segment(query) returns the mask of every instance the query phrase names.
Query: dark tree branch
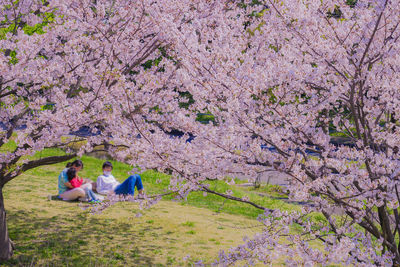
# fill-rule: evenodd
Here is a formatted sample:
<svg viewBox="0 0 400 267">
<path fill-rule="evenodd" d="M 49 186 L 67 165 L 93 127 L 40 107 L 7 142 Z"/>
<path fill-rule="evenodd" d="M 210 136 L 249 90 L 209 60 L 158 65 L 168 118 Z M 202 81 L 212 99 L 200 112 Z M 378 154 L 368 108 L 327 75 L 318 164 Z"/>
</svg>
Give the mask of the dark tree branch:
<svg viewBox="0 0 400 267">
<path fill-rule="evenodd" d="M 40 166 L 54 164 L 66 161 L 75 157 L 76 157 L 76 154 L 68 154 L 70 155 L 56 156 L 52 156 L 44 158 L 37 160 L 33 160 L 23 164 L 14 172 L 9 173 L 4 176 L 0 181 L 0 187 L 4 186 L 5 184 L 21 174 L 26 171 Z"/>
<path fill-rule="evenodd" d="M 209 193 L 217 195 L 222 197 L 228 199 L 232 200 L 249 204 L 259 209 L 263 210 L 267 210 L 272 212 L 273 210 L 263 207 L 253 202 L 241 199 L 241 198 L 236 197 L 221 193 L 211 190 L 203 185 L 201 190 L 206 192 Z"/>
</svg>

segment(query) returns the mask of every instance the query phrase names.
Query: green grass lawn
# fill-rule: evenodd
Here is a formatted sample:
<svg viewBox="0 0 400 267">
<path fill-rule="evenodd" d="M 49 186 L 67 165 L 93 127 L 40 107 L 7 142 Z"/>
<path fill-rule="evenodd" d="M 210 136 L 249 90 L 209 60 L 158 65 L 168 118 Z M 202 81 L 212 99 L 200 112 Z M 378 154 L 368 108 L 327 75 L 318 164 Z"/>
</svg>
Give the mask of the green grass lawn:
<svg viewBox="0 0 400 267">
<path fill-rule="evenodd" d="M 255 219 L 262 211 L 246 204 L 228 200 L 209 194 L 205 197 L 202 192 L 192 192 L 185 201 L 176 201 L 170 196 L 165 197 L 162 201 L 150 209 L 140 210 L 138 204 L 129 202 L 116 204 L 99 215 L 92 215 L 77 202 L 49 201 L 47 196 L 57 194 L 57 178 L 65 163 L 40 167 L 29 171 L 7 184 L 4 189 L 5 202 L 8 218 L 9 235 L 16 245 L 15 256 L 0 266 L 175 266 L 190 265 L 200 259 L 207 263 L 214 261 L 221 249 L 226 250 L 241 243 L 244 236 L 251 236 L 262 229 Z M 207 181 L 212 189 L 223 192 L 229 189 L 238 197 L 248 195 L 251 200 L 266 207 L 293 210 L 299 209 L 297 205 L 288 204 L 281 200 L 263 196 L 259 193 L 280 194 L 277 190 L 265 186 L 258 190 L 228 185 L 222 181 Z M 141 175 L 148 195 L 163 193 L 169 182 L 169 176 L 153 171 L 146 171 Z M 81 176 L 95 180 L 100 173 L 103 160 L 83 155 L 84 169 L 80 172 Z M 113 175 L 122 182 L 129 174 L 131 167 L 120 162 L 113 161 L 114 168 Z M 41 157 L 64 153 L 60 150 L 48 149 L 34 156 Z M 190 255 L 190 261 L 184 261 L 183 257 Z"/>
</svg>

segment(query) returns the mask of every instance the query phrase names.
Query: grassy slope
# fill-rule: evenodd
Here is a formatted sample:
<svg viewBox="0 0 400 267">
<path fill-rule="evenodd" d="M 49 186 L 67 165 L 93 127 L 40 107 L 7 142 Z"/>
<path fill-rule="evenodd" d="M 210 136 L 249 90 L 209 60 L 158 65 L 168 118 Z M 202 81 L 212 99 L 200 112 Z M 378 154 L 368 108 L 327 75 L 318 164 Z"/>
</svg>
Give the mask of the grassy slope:
<svg viewBox="0 0 400 267">
<path fill-rule="evenodd" d="M 14 258 L 4 266 L 26 265 L 79 266 L 158 265 L 179 266 L 187 263 L 183 262 L 183 257 L 190 255 L 194 261 L 202 259 L 206 262 L 214 261 L 220 249 L 227 249 L 241 243 L 243 235 L 251 236 L 261 229 L 255 218 L 261 211 L 244 204 L 225 200 L 217 196 L 209 195 L 205 197 L 202 193 L 192 193 L 185 202 L 177 202 L 166 199 L 151 209 L 140 211 L 137 203 L 119 203 L 99 215 L 89 215 L 87 211 L 82 210 L 77 202 L 47 201 L 47 195 L 57 193 L 57 177 L 65 164 L 56 164 L 39 168 L 30 171 L 7 184 L 4 190 L 10 235 L 17 245 Z M 144 186 L 148 194 L 161 193 L 168 183 L 168 176 L 151 171 L 143 173 Z M 102 160 L 84 156 L 82 159 L 85 165 L 80 175 L 95 180 L 101 169 Z M 298 208 L 279 200 L 262 197 L 251 191 L 248 195 L 251 199 L 271 208 L 296 209 Z M 127 177 L 131 167 L 119 162 L 114 162 L 114 176 L 121 180 Z M 222 182 L 212 182 L 211 187 L 223 191 L 231 188 L 236 196 L 242 196 L 246 193 L 244 189 L 237 187 L 230 187 Z M 56 150 L 47 150 L 35 156 L 39 157 L 62 153 Z M 137 218 L 139 212 L 143 215 Z"/>
</svg>

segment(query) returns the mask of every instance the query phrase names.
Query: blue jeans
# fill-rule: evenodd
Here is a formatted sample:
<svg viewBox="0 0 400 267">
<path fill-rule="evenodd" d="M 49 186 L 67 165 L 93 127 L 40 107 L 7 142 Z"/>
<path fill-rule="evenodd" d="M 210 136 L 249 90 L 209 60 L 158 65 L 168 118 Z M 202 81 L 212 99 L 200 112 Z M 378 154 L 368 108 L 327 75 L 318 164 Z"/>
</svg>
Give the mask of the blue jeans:
<svg viewBox="0 0 400 267">
<path fill-rule="evenodd" d="M 131 176 L 130 176 L 121 184 L 116 187 L 114 191 L 117 194 L 130 195 L 134 195 L 135 185 L 138 191 L 143 190 L 143 186 L 142 181 L 140 175 L 136 174 Z"/>
<path fill-rule="evenodd" d="M 85 188 L 86 197 L 87 197 L 89 201 L 94 201 L 98 200 L 94 193 L 91 189 Z"/>
</svg>

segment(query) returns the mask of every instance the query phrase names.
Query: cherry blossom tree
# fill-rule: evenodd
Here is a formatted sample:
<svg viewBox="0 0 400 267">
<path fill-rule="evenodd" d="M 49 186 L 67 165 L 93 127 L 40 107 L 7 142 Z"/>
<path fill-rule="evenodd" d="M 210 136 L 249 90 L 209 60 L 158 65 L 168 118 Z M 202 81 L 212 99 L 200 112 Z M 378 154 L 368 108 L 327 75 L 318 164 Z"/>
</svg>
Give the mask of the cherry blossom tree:
<svg viewBox="0 0 400 267">
<path fill-rule="evenodd" d="M 182 197 L 196 189 L 234 199 L 229 193 L 211 191 L 203 182 L 207 177 L 221 178 L 241 172 L 254 177 L 259 173 L 272 170 L 284 173 L 289 177 L 289 198 L 311 203 L 298 214 L 258 207 L 266 211 L 259 219 L 265 226 L 263 232 L 246 241 L 244 245 L 220 255 L 220 264 L 227 265 L 243 260 L 269 262 L 285 256 L 289 264 L 323 264 L 338 263 L 362 265 L 400 264 L 399 223 L 399 144 L 400 136 L 398 121 L 400 111 L 399 68 L 400 6 L 397 1 L 382 0 L 370 1 L 285 1 L 261 1 L 194 1 L 184 9 L 184 16 L 177 23 L 176 16 L 162 18 L 161 21 L 174 44 L 168 55 L 176 62 L 173 82 L 163 88 L 174 86 L 175 90 L 189 92 L 195 102 L 185 111 L 160 110 L 147 114 L 149 120 L 157 121 L 159 127 L 142 133 L 154 155 L 150 161 L 139 156 L 146 148 L 129 152 L 133 160 L 144 166 L 160 168 L 172 172 L 171 189 L 178 190 Z M 177 129 L 195 136 L 194 140 L 162 138 L 161 132 Z M 208 125 L 195 122 L 195 112 L 210 112 L 216 120 Z M 332 134 L 344 136 L 351 145 L 335 145 L 332 141 Z M 314 213 L 322 214 L 326 219 L 322 222 L 315 222 L 309 218 Z M 166 1 L 165 7 L 155 6 L 152 13 L 171 7 L 174 1 Z M 316 249 L 311 245 L 314 240 L 320 241 L 326 249 Z M 241 201 L 256 205 L 245 199 L 235 199 Z M 121 136 L 123 143 L 130 143 Z"/>
<path fill-rule="evenodd" d="M 220 264 L 227 265 L 241 260 L 269 262 L 285 256 L 290 264 L 319 264 L 338 263 L 368 265 L 400 264 L 399 240 L 398 190 L 399 162 L 398 143 L 399 137 L 398 118 L 400 111 L 398 82 L 399 6 L 396 0 L 334 1 L 289 0 L 241 1 L 168 0 L 162 1 L 77 1 L 67 0 L 48 3 L 20 1 L 15 4 L 1 1 L 1 21 L 8 32 L 0 42 L 1 60 L 0 117 L 7 127 L 0 137 L 2 149 L 14 137 L 16 148 L 1 154 L 0 187 L 30 168 L 65 160 L 76 153 L 68 153 L 63 157 L 34 159 L 28 157 L 47 147 L 63 147 L 67 145 L 63 136 L 86 125 L 102 133 L 88 138 L 78 154 L 89 151 L 97 144 L 107 143 L 115 158 L 146 168 L 155 168 L 172 174 L 170 189 L 183 198 L 191 191 L 200 190 L 250 204 L 265 211 L 260 220 L 265 226 L 263 231 L 240 246 L 220 255 Z M 252 176 L 271 170 L 282 172 L 290 177 L 289 198 L 311 202 L 310 206 L 299 213 L 271 210 L 225 192 L 214 192 L 203 183 L 206 178 L 222 178 L 242 173 Z M 1 228 L 0 243 L 1 258 L 10 258 L 12 251 L 6 228 L 3 201 L 0 195 Z M 331 141 L 332 132 L 346 136 L 353 146 L 334 146 Z M 27 34 L 23 25 L 35 25 L 49 19 L 41 33 Z M 214 122 L 206 125 L 195 121 L 198 111 L 214 115 Z M 315 222 L 309 218 L 312 213 L 322 213 L 326 221 Z M 186 134 L 180 138 L 172 138 L 167 134 L 172 130 L 179 130 Z M 325 246 L 325 250 L 315 249 L 309 243 L 316 239 Z M 187 101 L 185 96 L 190 95 L 192 101 L 183 107 L 180 103 Z M 190 134 L 196 138 L 187 143 Z"/>
<path fill-rule="evenodd" d="M 168 45 L 168 40 L 164 37 L 164 33 L 156 22 L 163 12 L 149 15 L 150 1 L 90 1 L 39 1 L 33 0 L 7 1 L 0 1 L 0 119 L 2 128 L 0 137 L 0 259 L 8 259 L 12 256 L 13 245 L 8 236 L 2 191 L 4 185 L 29 169 L 48 164 L 62 162 L 92 150 L 97 145 L 103 144 L 107 147 L 114 147 L 111 141 L 115 132 L 133 137 L 140 133 L 133 128 L 128 129 L 117 122 L 122 121 L 118 117 L 131 117 L 135 114 L 141 114 L 139 124 L 146 120 L 144 111 L 158 106 L 166 110 L 162 100 L 171 98 L 171 92 L 155 90 L 154 83 L 162 83 L 169 78 L 169 70 L 175 69 L 165 67 L 161 72 L 155 61 L 162 56 L 161 48 Z M 34 154 L 46 148 L 63 148 L 66 152 L 63 156 L 38 157 Z M 84 138 L 69 135 L 79 130 L 82 126 L 88 127 L 95 135 Z M 84 141 L 78 152 L 70 150 L 68 144 Z M 125 98 L 129 98 L 130 110 L 124 108 L 121 104 Z"/>
</svg>

